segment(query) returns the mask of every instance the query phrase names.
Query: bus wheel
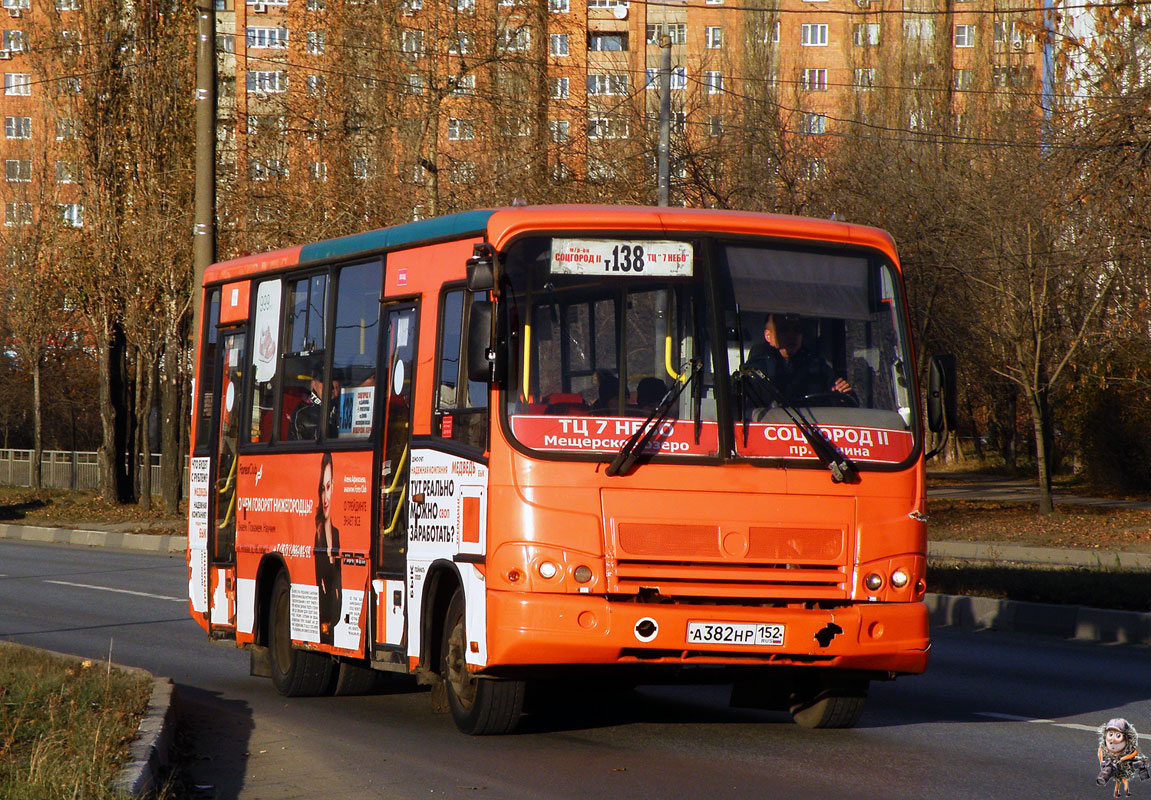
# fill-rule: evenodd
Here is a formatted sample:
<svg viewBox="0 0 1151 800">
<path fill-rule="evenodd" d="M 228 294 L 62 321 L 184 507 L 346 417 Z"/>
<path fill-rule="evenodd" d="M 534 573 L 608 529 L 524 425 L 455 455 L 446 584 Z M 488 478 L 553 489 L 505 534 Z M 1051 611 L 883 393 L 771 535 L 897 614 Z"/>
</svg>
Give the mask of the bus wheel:
<svg viewBox="0 0 1151 800">
<path fill-rule="evenodd" d="M 869 682 L 865 680 L 827 680 L 806 685 L 801 681 L 791 699 L 790 710 L 794 721 L 803 728 L 851 728 L 858 722 L 864 710 Z"/>
<path fill-rule="evenodd" d="M 464 615 L 464 597 L 461 590 L 457 590 L 451 601 L 446 615 L 441 650 L 441 677 L 444 681 L 449 707 L 456 725 L 462 732 L 473 735 L 502 734 L 511 732 L 515 727 L 523 710 L 525 691 L 525 681 L 478 678 L 467 670 L 465 657 L 467 642 Z"/>
<path fill-rule="evenodd" d="M 363 695 L 372 691 L 376 684 L 378 673 L 372 668 L 348 661 L 340 661 L 336 669 L 336 676 L 333 694 L 337 696 Z"/>
<path fill-rule="evenodd" d="M 272 591 L 270 607 L 269 645 L 272 679 L 277 690 L 284 696 L 311 696 L 325 693 L 330 685 L 334 663 L 329 655 L 294 648 L 291 641 L 290 622 L 290 603 L 291 587 L 287 572 L 282 570 L 277 576 Z"/>
</svg>

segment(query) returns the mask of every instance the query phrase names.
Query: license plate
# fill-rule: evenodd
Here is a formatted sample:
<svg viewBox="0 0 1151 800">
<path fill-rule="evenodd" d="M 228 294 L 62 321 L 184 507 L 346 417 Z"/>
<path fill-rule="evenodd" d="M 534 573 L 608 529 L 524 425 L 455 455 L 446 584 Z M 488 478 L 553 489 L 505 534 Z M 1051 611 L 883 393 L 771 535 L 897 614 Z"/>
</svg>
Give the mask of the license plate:
<svg viewBox="0 0 1151 800">
<path fill-rule="evenodd" d="M 741 646 L 782 646 L 784 641 L 785 626 L 781 624 L 761 623 L 733 623 L 690 621 L 687 626 L 687 643 L 692 644 L 717 644 Z"/>
</svg>

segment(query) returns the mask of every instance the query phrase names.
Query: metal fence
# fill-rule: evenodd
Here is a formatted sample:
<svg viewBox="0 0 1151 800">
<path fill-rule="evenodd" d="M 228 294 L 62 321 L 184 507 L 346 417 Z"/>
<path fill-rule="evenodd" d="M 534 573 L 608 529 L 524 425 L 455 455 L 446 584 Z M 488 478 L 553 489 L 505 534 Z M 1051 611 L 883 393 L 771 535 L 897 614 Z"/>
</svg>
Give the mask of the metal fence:
<svg viewBox="0 0 1151 800">
<path fill-rule="evenodd" d="M 53 489 L 94 490 L 98 489 L 99 467 L 96 451 L 43 451 L 41 461 L 42 487 Z M 32 461 L 32 450 L 5 449 L 0 451 L 0 485 L 31 487 Z M 152 495 L 160 495 L 161 459 L 160 454 L 151 454 Z"/>
</svg>

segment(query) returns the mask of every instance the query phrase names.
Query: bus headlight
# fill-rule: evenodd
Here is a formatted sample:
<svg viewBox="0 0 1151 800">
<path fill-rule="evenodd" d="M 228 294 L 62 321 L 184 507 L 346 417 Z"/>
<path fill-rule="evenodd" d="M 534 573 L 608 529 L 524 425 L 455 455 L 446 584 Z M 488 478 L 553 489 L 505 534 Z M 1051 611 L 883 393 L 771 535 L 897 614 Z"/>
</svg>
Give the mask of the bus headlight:
<svg viewBox="0 0 1151 800">
<path fill-rule="evenodd" d="M 877 573 L 868 573 L 864 580 L 864 583 L 867 589 L 871 591 L 877 591 L 883 586 L 883 578 Z"/>
<path fill-rule="evenodd" d="M 579 583 L 583 584 L 589 582 L 593 576 L 592 570 L 587 565 L 578 565 L 573 572 L 573 578 Z"/>
<path fill-rule="evenodd" d="M 899 569 L 891 574 L 891 584 L 896 588 L 902 588 L 907 585 L 910 579 L 906 571 Z"/>
<path fill-rule="evenodd" d="M 557 565 L 550 561 L 543 561 L 538 566 L 538 571 L 541 577 L 548 579 L 554 578 L 558 571 Z"/>
</svg>

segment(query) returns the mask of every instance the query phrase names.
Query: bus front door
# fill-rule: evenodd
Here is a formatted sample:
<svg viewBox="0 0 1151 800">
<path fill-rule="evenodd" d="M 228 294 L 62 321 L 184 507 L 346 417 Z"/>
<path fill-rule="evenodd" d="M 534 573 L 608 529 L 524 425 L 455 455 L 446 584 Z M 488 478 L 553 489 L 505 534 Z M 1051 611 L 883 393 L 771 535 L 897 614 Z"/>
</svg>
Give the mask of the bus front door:
<svg viewBox="0 0 1151 800">
<path fill-rule="evenodd" d="M 405 579 L 407 544 L 408 488 L 412 410 L 412 396 L 417 336 L 417 309 L 412 304 L 384 306 L 386 324 L 380 380 L 383 387 L 382 429 L 383 433 L 377 541 L 374 551 L 373 582 L 376 598 L 376 618 L 373 653 L 377 661 L 405 664 Z"/>
<path fill-rule="evenodd" d="M 220 331 L 221 345 L 216 365 L 215 385 L 219 388 L 217 409 L 214 422 L 212 490 L 209 511 L 209 574 L 210 632 L 234 636 L 236 622 L 235 555 L 237 499 L 236 490 L 241 403 L 245 360 L 246 331 L 242 328 L 231 328 Z"/>
</svg>

